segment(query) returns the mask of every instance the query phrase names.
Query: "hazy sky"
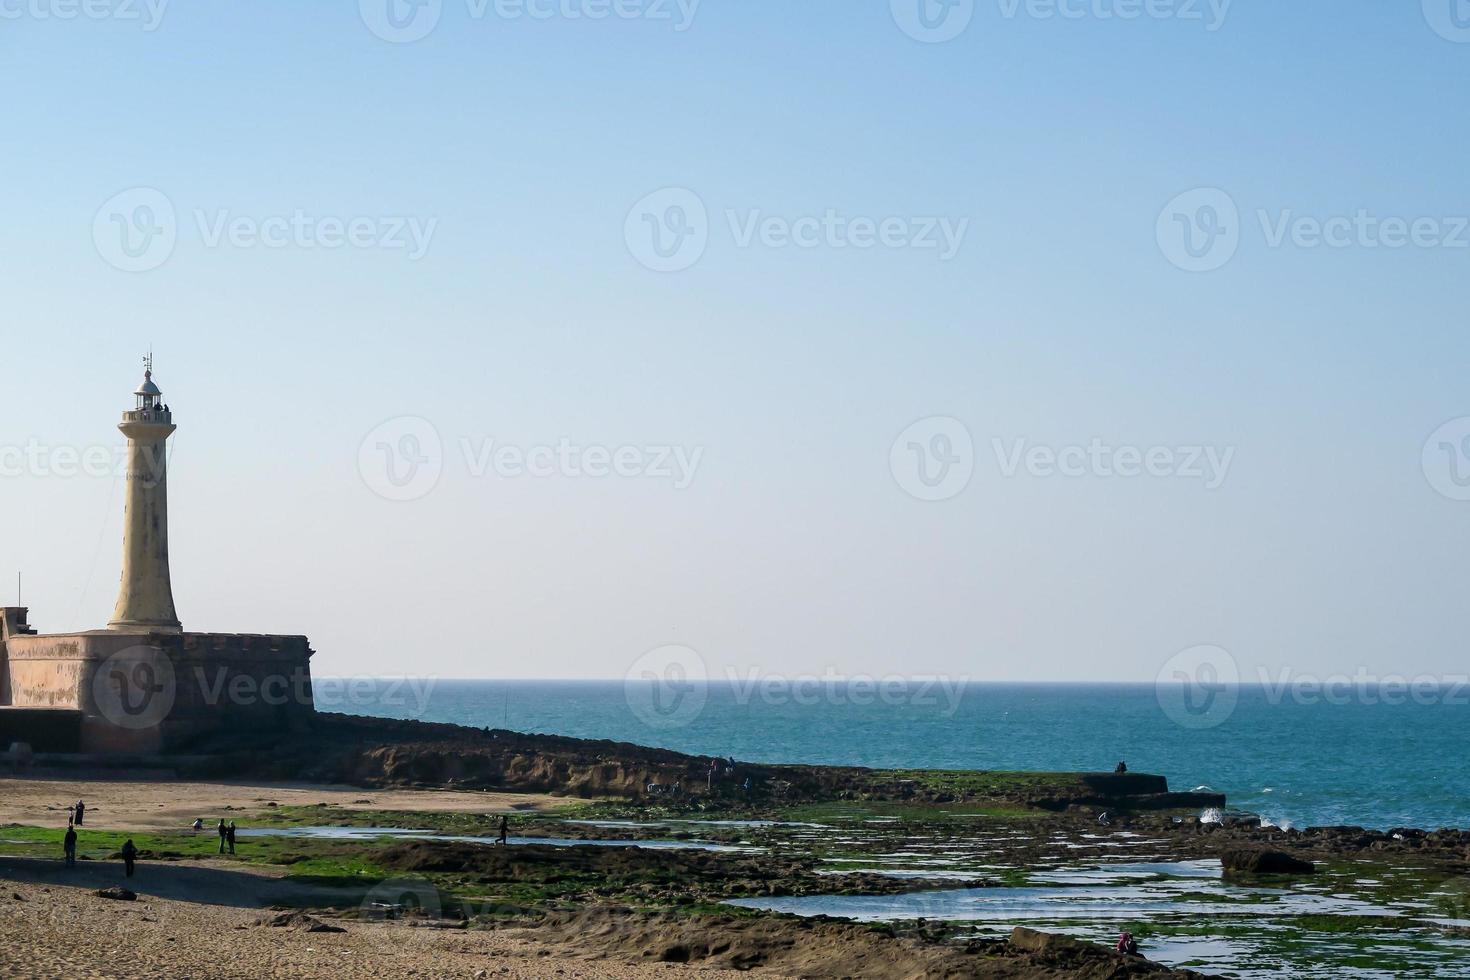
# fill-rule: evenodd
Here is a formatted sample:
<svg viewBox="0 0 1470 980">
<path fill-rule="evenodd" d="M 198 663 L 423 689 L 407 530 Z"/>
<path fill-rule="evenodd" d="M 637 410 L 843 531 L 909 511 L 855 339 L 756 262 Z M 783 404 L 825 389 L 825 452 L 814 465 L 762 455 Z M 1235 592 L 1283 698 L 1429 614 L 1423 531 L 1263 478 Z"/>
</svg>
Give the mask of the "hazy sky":
<svg viewBox="0 0 1470 980">
<path fill-rule="evenodd" d="M 114 447 L 149 345 L 178 424 L 172 471 L 172 555 L 177 607 L 189 630 L 309 633 L 319 673 L 621 678 L 646 650 L 687 644 L 718 672 L 940 673 L 986 679 L 1152 679 L 1179 650 L 1218 643 L 1243 671 L 1464 673 L 1470 421 L 1470 392 L 1470 142 L 1463 103 L 1470 81 L 1470 12 L 1444 2 L 1070 0 L 1057 4 L 899 0 L 492 0 L 193 3 L 93 0 L 0 0 L 0 333 L 10 407 L 0 439 L 0 583 L 25 572 L 25 600 L 45 632 L 103 625 L 116 597 L 123 489 L 106 466 L 70 473 L 67 453 Z"/>
</svg>

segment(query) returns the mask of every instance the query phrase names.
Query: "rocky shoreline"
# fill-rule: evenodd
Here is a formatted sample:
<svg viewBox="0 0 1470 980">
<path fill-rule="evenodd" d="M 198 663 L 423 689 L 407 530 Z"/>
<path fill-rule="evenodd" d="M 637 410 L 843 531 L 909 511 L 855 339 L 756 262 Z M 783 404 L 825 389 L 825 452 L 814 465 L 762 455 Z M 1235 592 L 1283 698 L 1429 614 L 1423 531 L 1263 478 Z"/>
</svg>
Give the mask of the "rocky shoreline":
<svg viewBox="0 0 1470 980">
<path fill-rule="evenodd" d="M 1343 963 L 1357 962 L 1354 943 L 1381 952 L 1390 937 L 1406 937 L 1395 961 L 1406 971 L 1469 936 L 1470 834 L 1462 831 L 1374 831 L 1346 827 L 1282 830 L 1230 812 L 1218 793 L 1171 793 L 1164 778 L 1152 775 L 909 771 L 717 762 L 635 745 L 324 715 L 290 742 L 202 743 L 159 763 L 195 779 L 220 776 L 364 787 L 335 804 L 280 805 L 263 795 L 241 820 L 274 833 L 243 849 L 254 868 L 286 876 L 277 897 L 286 921 L 295 911 L 348 932 L 385 931 L 416 943 L 431 933 L 510 937 L 544 946 L 552 955 L 635 970 L 652 962 L 795 976 L 1073 978 L 1204 975 L 1185 968 L 1218 961 L 1216 935 L 1235 936 L 1246 962 L 1310 964 L 1334 943 Z M 1044 902 L 1015 924 L 987 918 L 988 893 L 1009 902 L 1068 900 L 1068 885 L 1085 905 L 1092 893 L 1108 896 L 1091 920 L 1051 914 Z M 215 860 L 207 843 L 166 835 L 139 842 L 153 868 Z M 1169 949 L 1177 970 L 1111 951 L 1117 921 L 1139 933 L 1146 954 Z M 895 915 L 864 922 L 824 914 L 849 900 L 894 902 Z M 420 809 L 411 803 L 454 790 L 468 808 Z M 1117 917 L 1131 895 L 1129 878 L 1144 881 L 1138 919 Z M 513 847 L 494 846 L 499 812 L 508 814 Z M 357 839 L 320 833 L 333 828 L 378 828 Z M 783 915 L 784 907 L 803 900 L 819 911 Z M 475 809 L 481 797 L 508 808 Z M 375 809 L 375 795 L 398 804 Z"/>
</svg>

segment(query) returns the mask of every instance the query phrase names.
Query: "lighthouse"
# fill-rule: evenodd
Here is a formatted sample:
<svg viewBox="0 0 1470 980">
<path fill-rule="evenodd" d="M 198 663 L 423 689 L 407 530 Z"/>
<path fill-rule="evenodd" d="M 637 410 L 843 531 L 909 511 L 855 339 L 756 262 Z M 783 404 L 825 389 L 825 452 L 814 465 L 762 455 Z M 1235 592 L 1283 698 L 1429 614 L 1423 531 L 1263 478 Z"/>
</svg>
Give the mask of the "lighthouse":
<svg viewBox="0 0 1470 980">
<path fill-rule="evenodd" d="M 167 440 L 176 430 L 169 407 L 163 403 L 161 390 L 153 380 L 152 355 L 146 359 L 145 379 L 135 393 L 136 407 L 124 413 L 119 428 L 128 440 L 128 468 L 125 510 L 124 547 L 120 591 L 109 629 L 181 632 L 172 594 L 168 547 Z"/>
<path fill-rule="evenodd" d="M 25 608 L 0 608 L 0 748 L 15 740 L 32 745 L 39 752 L 139 755 L 185 746 L 208 754 L 208 739 L 227 731 L 229 751 L 237 751 L 239 732 L 260 736 L 299 737 L 315 711 L 310 668 L 313 653 L 306 635 L 183 632 L 172 596 L 168 541 L 167 447 L 176 425 L 154 377 L 151 355 L 145 362 L 145 377 L 119 427 L 127 440 L 128 458 L 123 564 L 119 597 L 108 629 L 62 634 L 37 633 Z"/>
</svg>

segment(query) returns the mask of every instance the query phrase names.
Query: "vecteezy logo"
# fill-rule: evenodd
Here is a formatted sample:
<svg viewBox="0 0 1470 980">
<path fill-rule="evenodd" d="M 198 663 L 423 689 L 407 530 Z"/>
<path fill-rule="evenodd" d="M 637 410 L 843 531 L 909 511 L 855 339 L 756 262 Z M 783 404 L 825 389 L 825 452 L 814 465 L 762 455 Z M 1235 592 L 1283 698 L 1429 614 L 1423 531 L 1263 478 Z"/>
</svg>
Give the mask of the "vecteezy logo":
<svg viewBox="0 0 1470 980">
<path fill-rule="evenodd" d="M 1470 0 L 1422 0 L 1424 15 L 1431 28 L 1443 38 L 1458 43 L 1470 43 Z"/>
<path fill-rule="evenodd" d="M 625 699 L 632 713 L 646 725 L 658 731 L 685 727 L 691 724 L 702 714 L 708 699 L 708 682 L 706 665 L 702 657 L 693 649 L 683 646 L 672 645 L 658 648 L 643 655 L 630 668 L 625 676 Z"/>
<path fill-rule="evenodd" d="M 932 417 L 918 421 L 903 431 L 894 442 L 890 451 L 890 468 L 895 480 L 903 490 L 919 500 L 934 502 L 951 499 L 965 490 L 973 477 L 975 458 L 973 440 L 967 427 L 957 419 L 946 417 Z"/>
<path fill-rule="evenodd" d="M 1198 730 L 1210 729 L 1222 725 L 1233 715 L 1239 699 L 1239 669 L 1234 657 L 1220 646 L 1203 645 L 1190 648 L 1175 655 L 1161 669 L 1156 680 L 1156 696 L 1161 707 L 1169 718 L 1182 727 Z"/>
<path fill-rule="evenodd" d="M 417 417 L 399 417 L 383 423 L 366 436 L 360 446 L 358 457 L 359 472 L 364 482 L 373 492 L 390 501 L 404 502 L 422 499 L 436 488 L 442 475 L 444 464 L 443 442 L 436 428 L 428 420 Z"/>
<path fill-rule="evenodd" d="M 423 39 L 435 29 L 442 14 L 442 0 L 359 0 L 360 14 L 364 23 L 374 35 L 391 43 L 410 43 Z"/>
<path fill-rule="evenodd" d="M 106 201 L 94 215 L 93 240 L 99 255 L 113 267 L 126 272 L 146 272 L 163 265 L 173 253 L 177 240 L 177 224 L 174 206 L 168 197 L 156 189 L 141 187 L 123 191 Z"/>
<path fill-rule="evenodd" d="M 165 651 L 156 647 L 133 646 L 114 654 L 101 664 L 93 678 L 92 688 L 93 700 L 101 716 L 117 727 L 133 731 L 157 728 L 171 713 L 177 697 L 177 681 L 172 663 Z"/>
<path fill-rule="evenodd" d="M 1434 432 L 1425 442 L 1422 453 L 1423 472 L 1431 487 L 1446 498 L 1458 501 L 1470 501 L 1470 417 L 1462 417 L 1447 422 Z"/>
<path fill-rule="evenodd" d="M 1156 226 L 1156 237 L 1161 252 L 1175 266 L 1188 272 L 1209 272 L 1223 267 L 1236 255 L 1241 239 L 1241 227 L 1237 205 L 1229 194 L 1217 188 L 1200 188 L 1180 195 L 1172 200 L 1159 215 Z"/>
<path fill-rule="evenodd" d="M 636 203 L 630 211 L 625 222 L 625 240 L 633 257 L 648 269 L 658 272 L 678 272 L 690 268 L 701 259 L 708 245 L 710 228 L 707 210 L 701 198 L 692 191 L 682 188 L 667 188 L 648 195 Z"/>
<path fill-rule="evenodd" d="M 967 29 L 975 13 L 975 0 L 890 0 L 892 13 L 895 21 L 904 32 L 916 40 L 926 43 L 942 43 L 955 39 Z"/>
</svg>

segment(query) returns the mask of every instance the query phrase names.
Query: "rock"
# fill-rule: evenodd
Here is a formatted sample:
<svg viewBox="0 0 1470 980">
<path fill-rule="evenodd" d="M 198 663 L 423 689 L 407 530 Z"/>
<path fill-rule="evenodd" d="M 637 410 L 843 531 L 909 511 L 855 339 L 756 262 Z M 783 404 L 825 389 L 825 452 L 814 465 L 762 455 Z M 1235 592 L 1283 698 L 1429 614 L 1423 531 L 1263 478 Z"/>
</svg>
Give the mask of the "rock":
<svg viewBox="0 0 1470 980">
<path fill-rule="evenodd" d="M 1089 944 L 1073 938 L 1041 932 L 1017 926 L 1010 937 L 1010 945 L 1027 952 L 1043 954 L 1075 953 L 1094 949 L 1093 944 Z"/>
<path fill-rule="evenodd" d="M 1259 848 L 1235 848 L 1222 853 L 1220 860 L 1225 873 L 1303 875 L 1315 874 L 1316 869 L 1314 864 L 1281 851 Z"/>
<path fill-rule="evenodd" d="M 259 919 L 254 924 L 258 927 L 278 928 L 309 933 L 345 933 L 346 929 L 325 923 L 305 913 L 292 911 L 279 913 Z"/>
<path fill-rule="evenodd" d="M 102 889 L 96 892 L 97 896 L 106 899 L 118 901 L 137 901 L 137 894 L 125 888 L 115 886 L 106 889 Z"/>
<path fill-rule="evenodd" d="M 692 960 L 692 952 L 688 945 L 680 943 L 669 946 L 658 956 L 659 962 L 687 964 Z"/>
<path fill-rule="evenodd" d="M 11 894 L 14 901 L 21 902 L 25 902 L 26 900 L 24 896 L 20 892 L 16 892 Z"/>
</svg>

